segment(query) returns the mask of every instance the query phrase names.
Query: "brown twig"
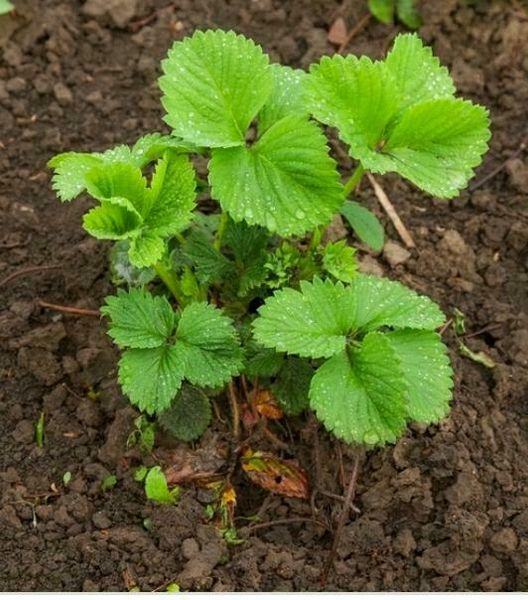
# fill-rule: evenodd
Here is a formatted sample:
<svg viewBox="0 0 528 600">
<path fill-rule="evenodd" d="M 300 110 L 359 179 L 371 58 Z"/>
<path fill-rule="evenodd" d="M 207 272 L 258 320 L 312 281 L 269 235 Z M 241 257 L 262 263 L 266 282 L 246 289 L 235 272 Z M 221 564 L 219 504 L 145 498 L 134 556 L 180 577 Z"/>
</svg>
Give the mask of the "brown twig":
<svg viewBox="0 0 528 600">
<path fill-rule="evenodd" d="M 358 450 L 355 457 L 353 467 L 345 497 L 345 501 L 340 514 L 331 549 L 329 555 L 321 573 L 320 581 L 321 587 L 325 587 L 327 582 L 328 576 L 333 567 L 339 543 L 346 521 L 350 514 L 350 507 L 353 502 L 356 490 L 356 485 L 359 471 L 360 457 L 360 451 Z"/>
<path fill-rule="evenodd" d="M 466 339 L 472 338 L 484 333 L 491 331 L 500 327 L 502 327 L 503 323 L 495 323 L 497 324 L 492 324 L 482 328 L 479 330 L 460 336 L 461 338 Z"/>
<path fill-rule="evenodd" d="M 369 22 L 371 18 L 371 14 L 367 13 L 362 17 L 348 33 L 347 36 L 343 42 L 339 47 L 337 51 L 338 54 L 342 54 L 353 38 L 365 28 Z"/>
<path fill-rule="evenodd" d="M 100 311 L 96 310 L 66 306 L 51 303 L 45 302 L 47 301 L 38 300 L 37 303 L 40 307 L 49 309 L 58 312 L 80 316 L 101 317 Z"/>
<path fill-rule="evenodd" d="M 29 274 L 37 272 L 60 269 L 62 267 L 59 265 L 45 265 L 41 266 L 37 266 L 24 268 L 16 271 L 0 281 L 0 288 L 6 285 L 15 279 L 24 275 Z"/>
<path fill-rule="evenodd" d="M 252 532 L 261 529 L 272 527 L 278 525 L 284 525 L 296 523 L 311 523 L 322 527 L 329 532 L 329 526 L 324 523 L 315 519 L 311 518 L 299 517 L 294 517 L 292 518 L 287 518 L 274 520 L 256 524 L 252 525 L 247 528 L 248 532 Z"/>
<path fill-rule="evenodd" d="M 508 162 L 512 159 L 516 158 L 521 155 L 523 151 L 527 148 L 528 142 L 528 135 L 525 135 L 517 149 L 507 158 L 500 164 L 496 167 L 489 173 L 481 178 L 472 183 L 469 187 L 469 191 L 472 192 L 480 187 L 489 181 L 505 168 Z"/>
<path fill-rule="evenodd" d="M 446 321 L 446 322 L 438 332 L 441 337 L 445 332 L 446 332 L 453 322 L 453 319 L 451 318 Z"/>
<path fill-rule="evenodd" d="M 378 200 L 391 220 L 398 234 L 404 243 L 408 248 L 415 248 L 415 243 L 411 235 L 401 220 L 399 216 L 384 190 L 368 171 L 365 174 L 372 186 Z"/>
</svg>

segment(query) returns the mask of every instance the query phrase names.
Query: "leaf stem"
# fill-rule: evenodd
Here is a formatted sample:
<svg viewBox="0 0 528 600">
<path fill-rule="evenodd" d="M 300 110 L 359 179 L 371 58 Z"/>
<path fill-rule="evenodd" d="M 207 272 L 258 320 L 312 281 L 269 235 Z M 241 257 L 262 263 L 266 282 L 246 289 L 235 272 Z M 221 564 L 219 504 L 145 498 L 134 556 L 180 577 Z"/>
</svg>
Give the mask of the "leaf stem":
<svg viewBox="0 0 528 600">
<path fill-rule="evenodd" d="M 356 168 L 350 177 L 347 181 L 344 186 L 345 196 L 348 197 L 353 190 L 358 186 L 365 172 L 365 170 L 360 163 Z"/>
<path fill-rule="evenodd" d="M 182 300 L 181 288 L 178 280 L 174 272 L 169 269 L 160 261 L 154 265 L 154 269 L 158 276 L 169 290 L 180 305 L 184 305 L 185 304 Z"/>
<path fill-rule="evenodd" d="M 228 397 L 230 402 L 232 415 L 233 433 L 234 438 L 238 441 L 240 437 L 240 415 L 239 411 L 237 394 L 232 380 L 228 385 Z"/>
<path fill-rule="evenodd" d="M 224 234 L 227 226 L 228 220 L 228 216 L 226 212 L 221 212 L 219 223 L 214 242 L 214 247 L 216 250 L 220 250 L 222 245 Z"/>
</svg>

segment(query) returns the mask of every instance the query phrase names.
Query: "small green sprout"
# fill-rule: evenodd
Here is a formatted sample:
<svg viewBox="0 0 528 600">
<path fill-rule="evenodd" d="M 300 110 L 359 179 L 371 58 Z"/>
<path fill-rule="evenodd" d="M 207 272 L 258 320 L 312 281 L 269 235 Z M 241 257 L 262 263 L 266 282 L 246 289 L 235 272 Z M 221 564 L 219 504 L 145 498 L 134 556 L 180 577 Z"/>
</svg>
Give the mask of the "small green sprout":
<svg viewBox="0 0 528 600">
<path fill-rule="evenodd" d="M 130 434 L 127 440 L 127 447 L 138 446 L 141 453 L 146 454 L 151 453 L 154 445 L 155 437 L 155 423 L 151 422 L 145 415 L 141 415 L 134 420 L 135 429 Z"/>
<path fill-rule="evenodd" d="M 417 29 L 421 24 L 421 18 L 417 6 L 418 0 L 368 0 L 369 9 L 372 15 L 381 22 L 387 24 L 392 24 L 396 18 L 411 29 Z"/>
<path fill-rule="evenodd" d="M 103 479 L 101 483 L 101 492 L 105 492 L 109 491 L 113 489 L 117 483 L 117 478 L 114 474 L 110 474 Z"/>
<path fill-rule="evenodd" d="M 37 421 L 35 425 L 35 442 L 38 448 L 42 448 L 44 444 L 45 434 L 45 417 L 44 412 L 41 412 Z"/>
<path fill-rule="evenodd" d="M 165 476 L 163 472 L 159 466 L 155 466 L 149 470 L 144 479 L 145 492 L 148 499 L 156 502 L 160 504 L 165 504 L 172 505 L 176 503 L 179 497 L 180 492 L 180 488 L 176 486 L 169 490 Z"/>
<path fill-rule="evenodd" d="M 68 486 L 72 478 L 72 475 L 70 471 L 66 471 L 63 475 L 62 480 L 63 481 L 63 485 L 66 487 Z"/>
<path fill-rule="evenodd" d="M 0 15 L 6 14 L 14 10 L 15 10 L 15 6 L 8 0 L 0 0 Z"/>
</svg>

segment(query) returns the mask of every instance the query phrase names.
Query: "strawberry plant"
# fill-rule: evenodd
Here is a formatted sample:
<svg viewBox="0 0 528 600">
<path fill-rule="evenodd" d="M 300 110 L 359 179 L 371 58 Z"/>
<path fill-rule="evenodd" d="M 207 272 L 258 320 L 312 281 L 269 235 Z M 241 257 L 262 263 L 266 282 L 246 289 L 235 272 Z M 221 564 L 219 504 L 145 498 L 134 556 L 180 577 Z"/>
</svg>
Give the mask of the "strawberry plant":
<svg viewBox="0 0 528 600">
<path fill-rule="evenodd" d="M 343 242 L 325 242 L 325 227 L 341 211 L 361 240 L 379 250 L 383 244 L 382 227 L 362 205 L 346 199 L 366 170 L 376 173 L 396 172 L 426 192 L 442 198 L 453 198 L 467 183 L 485 151 L 489 136 L 487 110 L 455 96 L 455 88 L 447 71 L 415 35 L 400 35 L 384 62 L 350 56 L 324 57 L 307 72 L 272 63 L 259 46 L 234 32 L 202 31 L 174 44 L 163 64 L 159 82 L 170 134 L 147 134 L 134 144 L 95 153 L 67 152 L 52 158 L 53 186 L 62 201 L 70 201 L 86 191 L 96 203 L 84 216 L 84 228 L 96 238 L 116 242 L 111 254 L 113 279 L 120 289 L 106 300 L 101 312 L 109 321 L 108 333 L 122 351 L 117 378 L 131 403 L 178 438 L 187 441 L 198 438 L 211 422 L 211 397 L 228 386 L 232 393 L 242 375 L 240 390 L 268 389 L 285 413 L 297 415 L 311 408 L 329 431 L 345 441 L 372 446 L 396 441 L 410 420 L 434 424 L 448 413 L 453 379 L 446 349 L 436 331 L 445 318 L 435 303 L 394 281 L 358 274 L 354 249 Z M 344 185 L 319 122 L 336 128 L 359 167 Z M 197 155 L 208 164 L 207 180 L 197 176 L 193 160 Z M 233 405 L 234 431 L 239 431 L 236 397 Z"/>
</svg>

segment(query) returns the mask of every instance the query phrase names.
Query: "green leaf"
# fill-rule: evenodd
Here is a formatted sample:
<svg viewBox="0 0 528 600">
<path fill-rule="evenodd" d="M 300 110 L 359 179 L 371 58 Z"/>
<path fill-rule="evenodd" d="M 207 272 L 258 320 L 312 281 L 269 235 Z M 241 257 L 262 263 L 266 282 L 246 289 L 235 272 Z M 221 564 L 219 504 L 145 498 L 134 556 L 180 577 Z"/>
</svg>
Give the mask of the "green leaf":
<svg viewBox="0 0 528 600">
<path fill-rule="evenodd" d="M 269 128 L 253 146 L 213 150 L 210 165 L 209 181 L 212 187 L 212 195 L 230 215 L 234 221 L 244 220 L 248 223 L 262 225 L 271 231 L 286 235 L 302 234 L 318 225 L 328 223 L 343 202 L 344 195 L 334 160 L 329 156 L 325 138 L 316 124 L 298 116 L 287 116 Z"/>
<path fill-rule="evenodd" d="M 434 332 L 405 329 L 385 334 L 398 359 L 404 378 L 407 390 L 408 402 L 408 415 L 411 420 L 426 423 L 435 423 L 447 415 L 449 411 L 449 404 L 452 397 L 453 375 L 446 347 L 442 342 L 440 336 Z"/>
<path fill-rule="evenodd" d="M 396 354 L 383 334 L 370 332 L 364 339 L 360 347 L 341 352 L 327 361 L 318 369 L 313 378 L 310 389 L 310 405 L 327 429 L 348 443 L 356 443 L 371 446 L 395 441 L 405 428 L 407 411 L 405 382 L 399 366 Z"/>
<path fill-rule="evenodd" d="M 351 55 L 344 57 L 335 54 L 333 57 L 323 57 L 318 65 L 312 65 L 307 85 L 309 107 L 316 118 L 324 123 L 337 128 L 342 139 L 350 145 L 350 154 L 357 159 L 363 161 L 372 155 L 380 162 L 383 157 L 377 151 L 377 147 L 383 139 L 386 128 L 391 119 L 398 111 L 400 102 L 395 79 L 383 63 L 371 61 L 368 57 L 357 58 Z"/>
<path fill-rule="evenodd" d="M 6 14 L 14 10 L 15 10 L 15 6 L 8 0 L 0 0 L 0 15 Z"/>
<path fill-rule="evenodd" d="M 373 250 L 377 252 L 382 250 L 384 243 L 384 231 L 383 226 L 374 214 L 366 208 L 354 201 L 346 201 L 342 207 L 340 212 L 347 220 L 359 239 Z"/>
<path fill-rule="evenodd" d="M 350 246 L 343 240 L 333 243 L 328 243 L 323 250 L 323 266 L 324 270 L 337 279 L 346 283 L 350 283 L 357 274 L 357 270 L 356 249 Z"/>
<path fill-rule="evenodd" d="M 272 349 L 262 347 L 251 338 L 245 346 L 246 354 L 246 365 L 244 371 L 248 377 L 271 377 L 277 374 L 280 370 L 284 362 L 284 355 L 279 353 Z"/>
<path fill-rule="evenodd" d="M 145 480 L 145 492 L 148 499 L 163 504 L 172 505 L 176 503 L 178 499 L 180 491 L 180 487 L 176 486 L 170 491 L 168 487 L 165 475 L 159 466 L 155 466 L 148 471 Z"/>
<path fill-rule="evenodd" d="M 167 112 L 165 119 L 179 137 L 198 145 L 216 148 L 217 147 L 243 146 L 247 129 L 271 93 L 273 80 L 267 57 L 258 46 L 248 39 L 231 31 L 196 31 L 193 36 L 173 45 L 166 59 L 162 63 L 164 74 L 158 81 L 163 93 L 162 102 Z"/>
<path fill-rule="evenodd" d="M 152 162 L 161 158 L 167 149 L 172 149 L 179 153 L 193 152 L 198 150 L 195 146 L 176 137 L 170 135 L 166 135 L 158 133 L 151 133 L 143 136 L 137 140 L 131 150 L 131 159 L 136 166 L 143 168 Z"/>
<path fill-rule="evenodd" d="M 85 175 L 85 179 L 88 192 L 95 198 L 101 201 L 106 201 L 125 206 L 129 211 L 132 206 L 141 217 L 145 216 L 147 202 L 147 191 L 146 182 L 139 168 L 127 163 L 108 163 L 92 169 Z"/>
<path fill-rule="evenodd" d="M 272 64 L 271 68 L 273 75 L 273 87 L 271 95 L 262 109 L 258 116 L 259 132 L 262 134 L 274 124 L 286 116 L 291 115 L 299 115 L 308 113 L 305 103 L 305 96 L 304 85 L 306 81 L 307 75 L 305 71 L 278 64 Z"/>
<path fill-rule="evenodd" d="M 137 267 L 144 268 L 154 265 L 162 258 L 165 252 L 165 244 L 163 239 L 147 231 L 146 231 L 138 237 L 133 238 L 130 245 L 129 256 L 131 263 Z"/>
<path fill-rule="evenodd" d="M 156 276 L 155 270 L 151 268 L 140 268 L 136 267 L 130 262 L 129 255 L 130 244 L 129 240 L 121 240 L 114 244 L 110 252 L 110 265 L 112 273 L 112 282 L 116 285 L 120 285 L 124 283 L 131 287 L 141 287 L 151 282 Z"/>
<path fill-rule="evenodd" d="M 101 313 L 109 318 L 110 322 L 108 333 L 119 347 L 145 348 L 153 348 L 163 345 L 172 334 L 175 326 L 175 315 L 167 299 L 162 296 L 154 296 L 140 289 L 132 289 L 127 292 L 118 289 L 117 295 L 105 298 L 105 304 L 101 309 Z"/>
<path fill-rule="evenodd" d="M 394 0 L 369 0 L 368 4 L 371 14 L 377 19 L 381 22 L 385 24 L 389 24 L 393 23 L 394 17 Z"/>
<path fill-rule="evenodd" d="M 432 330 L 440 326 L 446 319 L 435 303 L 394 281 L 358 274 L 346 288 L 341 282 L 335 283 L 316 279 L 311 283 L 302 280 L 300 291 L 288 288 L 277 291 L 259 310 L 259 316 L 253 323 L 255 339 L 263 346 L 301 356 L 316 358 L 329 357 L 345 349 L 347 336 L 383 327 L 427 329 Z"/>
<path fill-rule="evenodd" d="M 179 232 L 189 225 L 192 219 L 192 212 L 195 207 L 196 187 L 194 167 L 186 156 L 177 154 L 175 150 L 167 150 L 162 158 L 158 161 L 152 180 L 150 193 L 151 197 L 149 210 L 145 216 L 145 225 L 151 234 L 159 236 L 172 235 Z"/>
<path fill-rule="evenodd" d="M 73 199 L 83 192 L 86 188 L 85 175 L 92 169 L 101 165 L 103 162 L 100 155 L 83 153 L 67 152 L 55 156 L 48 162 L 48 166 L 55 171 L 52 180 L 52 187 L 61 201 L 69 201 Z"/>
<path fill-rule="evenodd" d="M 330 281 L 315 279 L 313 283 L 301 281 L 301 292 L 287 287 L 278 291 L 259 308 L 259 316 L 253 323 L 255 339 L 262 345 L 276 350 L 313 358 L 329 357 L 343 350 L 346 344 L 346 335 L 353 325 L 353 298 L 349 290 L 340 283 L 334 284 Z"/>
<path fill-rule="evenodd" d="M 131 403 L 148 414 L 158 413 L 168 408 L 181 386 L 186 364 L 185 350 L 178 345 L 173 346 L 163 346 L 155 348 L 138 349 L 134 348 L 124 351 L 119 362 L 119 374 L 118 379 L 124 392 L 129 398 Z"/>
<path fill-rule="evenodd" d="M 234 268 L 232 263 L 220 252 L 215 248 L 211 239 L 203 230 L 197 229 L 193 229 L 186 239 L 182 249 L 184 256 L 188 258 L 192 265 L 199 281 L 203 283 L 214 282 L 219 281 L 231 274 Z"/>
<path fill-rule="evenodd" d="M 396 10 L 399 20 L 411 29 L 416 29 L 421 26 L 422 22 L 417 6 L 417 0 L 397 0 Z"/>
<path fill-rule="evenodd" d="M 440 98 L 452 98 L 456 90 L 447 68 L 441 65 L 438 58 L 434 56 L 431 48 L 423 45 L 422 41 L 415 33 L 396 36 L 392 50 L 388 53 L 385 63 L 387 68 L 394 78 L 400 99 L 399 112 L 411 105 L 425 101 Z"/>
<path fill-rule="evenodd" d="M 211 408 L 209 399 L 203 391 L 189 385 L 184 385 L 169 408 L 158 416 L 158 420 L 165 429 L 178 439 L 186 442 L 198 439 L 204 432 L 207 428 L 211 420 Z"/>
<path fill-rule="evenodd" d="M 224 238 L 224 244 L 232 250 L 236 262 L 241 265 L 248 265 L 254 262 L 262 256 L 265 252 L 270 239 L 270 235 L 264 228 L 256 226 L 251 226 L 244 222 L 236 222 L 229 220 L 226 227 Z"/>
<path fill-rule="evenodd" d="M 455 196 L 467 185 L 467 181 L 473 176 L 473 169 L 480 164 L 482 156 L 488 148 L 487 142 L 490 136 L 488 127 L 489 123 L 487 110 L 468 101 L 447 98 L 428 101 L 411 106 L 403 115 L 394 128 L 383 150 L 385 157 L 391 161 L 391 170 L 396 171 L 424 190 L 441 198 L 450 198 Z"/>
<path fill-rule="evenodd" d="M 176 332 L 177 347 L 181 347 L 186 360 L 185 378 L 195 385 L 215 387 L 223 384 L 239 373 L 243 366 L 243 354 L 237 333 L 232 324 L 231 320 L 220 310 L 206 303 L 193 303 L 184 308 Z"/>
<path fill-rule="evenodd" d="M 314 371 L 309 361 L 295 357 L 287 357 L 281 370 L 277 378 L 272 387 L 272 390 L 279 403 L 286 413 L 290 415 L 298 415 L 309 407 L 309 392 L 310 384 Z"/>
<path fill-rule="evenodd" d="M 141 220 L 134 208 L 123 199 L 121 205 L 114 202 L 116 198 L 111 201 L 103 201 L 100 206 L 93 208 L 83 216 L 83 227 L 89 234 L 98 239 L 117 240 L 122 240 L 127 238 L 141 226 Z"/>
</svg>

